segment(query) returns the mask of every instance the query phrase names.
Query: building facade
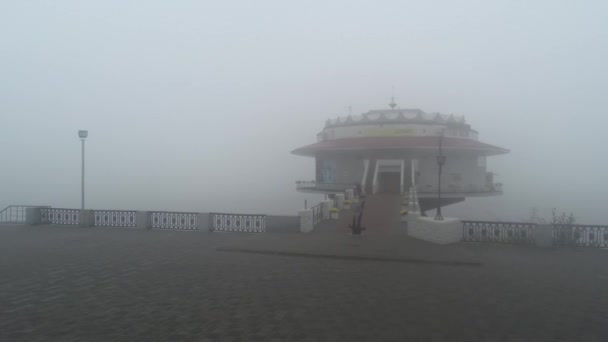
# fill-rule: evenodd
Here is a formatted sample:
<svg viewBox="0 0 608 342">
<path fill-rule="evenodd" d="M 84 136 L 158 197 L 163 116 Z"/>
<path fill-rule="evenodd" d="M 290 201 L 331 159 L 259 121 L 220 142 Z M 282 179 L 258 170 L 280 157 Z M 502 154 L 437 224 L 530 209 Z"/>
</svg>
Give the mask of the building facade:
<svg viewBox="0 0 608 342">
<path fill-rule="evenodd" d="M 297 181 L 298 191 L 325 193 L 329 194 L 355 188 L 368 195 L 382 193 L 405 193 L 414 185 L 418 193 L 422 210 L 437 208 L 438 170 L 437 156 L 441 139 L 441 151 L 446 158 L 441 179 L 442 206 L 462 201 L 468 196 L 493 196 L 502 194 L 502 184 L 495 182 L 493 173 L 486 170 L 486 157 L 508 153 L 506 149 L 478 141 L 478 133 L 467 124 L 463 116 L 447 115 L 436 113 L 428 114 L 419 109 L 395 109 L 395 104 L 391 103 L 392 110 L 373 110 L 361 115 L 352 115 L 327 121 L 324 128 L 317 136 L 317 142 L 291 151 L 295 154 L 315 158 L 315 181 Z"/>
</svg>

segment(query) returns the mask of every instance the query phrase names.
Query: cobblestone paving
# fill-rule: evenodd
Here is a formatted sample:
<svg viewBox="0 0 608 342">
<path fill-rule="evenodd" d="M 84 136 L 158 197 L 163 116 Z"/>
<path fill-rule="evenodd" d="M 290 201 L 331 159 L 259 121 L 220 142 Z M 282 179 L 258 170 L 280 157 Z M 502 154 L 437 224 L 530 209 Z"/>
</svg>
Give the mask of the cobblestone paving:
<svg viewBox="0 0 608 342">
<path fill-rule="evenodd" d="M 136 341 L 483 341 L 608 341 L 608 256 L 604 250 L 580 249 L 542 250 L 516 246 L 469 244 L 436 246 L 399 236 L 371 236 L 355 237 L 337 234 L 236 234 L 53 227 L 22 227 L 0 226 L 0 341 L 71 341 L 80 340 L 103 341 L 115 340 Z M 221 251 L 217 248 L 320 254 L 400 258 L 407 260 L 462 261 L 479 264 L 472 266 L 426 263 L 316 258 Z"/>
</svg>

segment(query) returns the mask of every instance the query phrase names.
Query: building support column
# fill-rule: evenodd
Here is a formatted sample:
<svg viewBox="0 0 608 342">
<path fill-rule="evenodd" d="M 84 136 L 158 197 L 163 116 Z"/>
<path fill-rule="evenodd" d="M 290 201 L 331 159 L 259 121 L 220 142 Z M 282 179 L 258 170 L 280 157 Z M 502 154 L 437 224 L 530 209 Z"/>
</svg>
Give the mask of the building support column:
<svg viewBox="0 0 608 342">
<path fill-rule="evenodd" d="M 404 192 L 405 173 L 405 160 L 403 160 L 401 161 L 400 178 L 400 193 L 403 194 Z"/>
<path fill-rule="evenodd" d="M 418 160 L 416 159 L 411 159 L 411 182 L 412 186 L 416 187 L 416 174 L 418 167 Z"/>
<path fill-rule="evenodd" d="M 380 163 L 377 159 L 376 162 L 375 167 L 373 180 L 372 187 L 372 194 L 377 194 L 379 190 L 378 187 L 379 187 L 378 180 L 379 167 Z"/>
<path fill-rule="evenodd" d="M 369 159 L 365 159 L 364 161 L 363 159 L 364 165 L 364 170 L 363 177 L 361 183 L 361 193 L 365 194 L 366 182 L 369 171 L 369 167 L 370 161 Z"/>
</svg>

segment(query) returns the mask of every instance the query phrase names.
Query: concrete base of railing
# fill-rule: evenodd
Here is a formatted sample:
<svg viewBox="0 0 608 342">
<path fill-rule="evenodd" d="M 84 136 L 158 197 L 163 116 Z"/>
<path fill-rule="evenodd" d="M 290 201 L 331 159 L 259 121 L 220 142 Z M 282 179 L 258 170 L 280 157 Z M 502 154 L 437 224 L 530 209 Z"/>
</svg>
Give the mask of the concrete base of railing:
<svg viewBox="0 0 608 342">
<path fill-rule="evenodd" d="M 545 248 L 552 247 L 554 244 L 553 226 L 549 224 L 538 224 L 533 231 L 533 236 L 535 241 L 535 245 L 538 247 Z"/>
<path fill-rule="evenodd" d="M 460 242 L 462 239 L 462 224 L 459 219 L 451 218 L 444 218 L 444 220 L 435 220 L 431 217 L 419 217 L 414 214 L 407 214 L 412 217 L 408 219 L 408 235 L 426 241 L 439 244 L 446 244 Z"/>
<path fill-rule="evenodd" d="M 147 211 L 137 211 L 136 214 L 136 228 L 143 229 L 151 229 L 151 227 L 150 216 Z"/>
<path fill-rule="evenodd" d="M 313 210 L 309 209 L 304 209 L 306 210 L 300 210 L 298 213 L 300 220 L 300 232 L 305 233 L 307 233 L 312 232 L 314 227 L 313 222 Z"/>
<path fill-rule="evenodd" d="M 80 211 L 79 223 L 79 227 L 84 227 L 82 228 L 89 227 L 93 227 L 94 225 L 94 210 L 83 210 L 85 211 Z"/>
<path fill-rule="evenodd" d="M 323 200 L 325 201 L 321 201 L 321 206 L 322 218 L 323 220 L 327 220 L 330 219 L 330 210 L 333 205 L 333 201 L 331 200 Z"/>
<path fill-rule="evenodd" d="M 394 225 L 390 231 L 390 234 L 393 235 L 408 235 L 408 222 L 406 221 L 400 221 Z"/>
<path fill-rule="evenodd" d="M 199 213 L 198 216 L 198 230 L 202 232 L 209 232 L 210 230 L 209 213 Z"/>
<path fill-rule="evenodd" d="M 409 212 L 408 215 L 405 216 L 406 222 L 407 222 L 409 227 L 411 227 L 415 224 L 417 220 L 420 216 L 420 214 L 415 212 Z"/>
<path fill-rule="evenodd" d="M 29 225 L 37 225 L 41 224 L 41 213 L 40 208 L 26 208 L 26 218 L 25 223 Z"/>
<path fill-rule="evenodd" d="M 153 212 L 147 211 L 135 211 L 135 226 L 126 226 L 108 225 L 108 227 L 113 227 L 129 229 L 152 229 L 151 214 Z M 77 226 L 82 228 L 95 226 L 95 210 L 86 210 L 82 211 L 77 209 L 56 209 L 59 210 L 69 210 L 77 212 L 79 216 Z M 26 208 L 26 214 L 25 223 L 29 225 L 36 225 L 43 224 L 42 219 L 42 215 L 41 208 L 37 208 Z M 196 230 L 203 232 L 210 232 L 210 213 L 197 213 L 197 221 Z M 276 226 L 281 226 L 276 229 L 286 226 L 290 229 L 297 230 L 296 224 L 293 223 L 296 217 L 295 216 L 286 219 L 283 217 L 278 217 L 274 221 Z M 173 229 L 177 231 L 182 230 L 195 231 L 195 229 Z M 101 227 L 105 226 L 102 224 L 97 224 Z M 64 223 L 51 223 L 54 224 L 66 224 Z M 51 222 L 46 222 L 44 224 L 48 224 Z"/>
<path fill-rule="evenodd" d="M 266 217 L 266 233 L 300 233 L 300 220 L 299 216 L 294 216 L 270 215 Z"/>
<path fill-rule="evenodd" d="M 343 194 L 335 194 L 334 205 L 335 207 L 339 209 L 343 209 L 344 205 L 345 195 Z"/>
</svg>

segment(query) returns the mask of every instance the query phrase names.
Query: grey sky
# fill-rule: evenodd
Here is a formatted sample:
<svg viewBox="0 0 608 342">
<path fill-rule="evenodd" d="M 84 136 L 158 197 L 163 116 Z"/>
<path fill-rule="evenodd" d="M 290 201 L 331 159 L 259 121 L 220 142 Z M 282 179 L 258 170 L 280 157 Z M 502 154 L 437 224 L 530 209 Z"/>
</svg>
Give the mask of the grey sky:
<svg viewBox="0 0 608 342">
<path fill-rule="evenodd" d="M 480 140 L 511 149 L 511 154 L 489 158 L 488 169 L 498 172 L 506 190 L 504 197 L 467 201 L 447 209 L 454 215 L 506 220 L 525 219 L 534 205 L 546 213 L 551 206 L 575 212 L 581 222 L 608 223 L 604 208 L 608 166 L 604 144 L 608 82 L 608 4 L 601 1 L 397 1 L 389 2 L 323 1 L 299 3 L 282 1 L 4 1 L 0 3 L 0 140 L 2 151 L 0 177 L 0 205 L 29 203 L 79 207 L 79 145 L 77 129 L 88 129 L 88 207 L 133 209 L 216 210 L 294 214 L 305 196 L 296 193 L 294 180 L 314 178 L 314 160 L 288 154 L 292 149 L 313 142 L 327 118 L 345 114 L 351 104 L 355 113 L 387 107 L 393 85 L 400 107 L 461 114 L 480 132 Z"/>
</svg>

